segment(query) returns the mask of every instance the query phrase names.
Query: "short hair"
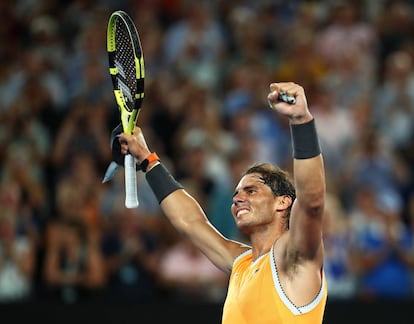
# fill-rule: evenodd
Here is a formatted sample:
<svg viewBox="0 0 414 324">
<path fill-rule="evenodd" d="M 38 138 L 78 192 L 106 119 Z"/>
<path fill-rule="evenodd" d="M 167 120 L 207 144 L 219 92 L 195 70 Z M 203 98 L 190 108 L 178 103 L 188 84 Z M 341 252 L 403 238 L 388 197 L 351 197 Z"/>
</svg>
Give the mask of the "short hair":
<svg viewBox="0 0 414 324">
<path fill-rule="evenodd" d="M 271 190 L 275 196 L 282 196 L 286 195 L 292 198 L 292 203 L 289 207 L 285 216 L 287 221 L 286 224 L 288 230 L 289 226 L 289 222 L 290 214 L 293 202 L 296 198 L 296 194 L 294 186 L 291 180 L 290 174 L 286 171 L 277 166 L 270 163 L 256 163 L 249 167 L 247 170 L 243 172 L 242 176 L 255 173 L 260 174 L 260 175 L 264 182 Z"/>
</svg>

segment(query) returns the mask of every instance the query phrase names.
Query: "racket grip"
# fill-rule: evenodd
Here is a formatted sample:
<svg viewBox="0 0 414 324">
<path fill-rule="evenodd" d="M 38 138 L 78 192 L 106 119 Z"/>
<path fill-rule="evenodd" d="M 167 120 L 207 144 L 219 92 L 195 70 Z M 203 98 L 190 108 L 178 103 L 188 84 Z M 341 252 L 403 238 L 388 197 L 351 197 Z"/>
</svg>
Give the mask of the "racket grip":
<svg viewBox="0 0 414 324">
<path fill-rule="evenodd" d="M 292 96 L 288 96 L 285 92 L 280 92 L 278 98 L 281 101 L 283 101 L 290 104 L 295 104 L 296 102 L 296 98 Z"/>
<path fill-rule="evenodd" d="M 125 206 L 127 208 L 135 208 L 139 206 L 137 191 L 136 165 L 134 158 L 131 154 L 127 154 L 124 161 L 125 177 L 125 193 L 126 191 Z"/>
</svg>

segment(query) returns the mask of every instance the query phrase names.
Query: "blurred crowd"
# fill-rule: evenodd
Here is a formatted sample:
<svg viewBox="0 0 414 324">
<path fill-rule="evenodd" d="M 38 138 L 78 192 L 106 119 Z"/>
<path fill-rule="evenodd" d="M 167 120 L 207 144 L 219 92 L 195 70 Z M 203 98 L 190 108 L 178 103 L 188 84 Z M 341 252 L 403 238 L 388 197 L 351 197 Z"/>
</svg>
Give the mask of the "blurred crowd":
<svg viewBox="0 0 414 324">
<path fill-rule="evenodd" d="M 230 211 L 233 190 L 242 170 L 254 161 L 269 161 L 291 170 L 291 143 L 288 123 L 266 107 L 269 82 L 293 81 L 304 86 L 311 110 L 315 116 L 326 163 L 327 193 L 325 239 L 326 259 L 325 264 L 331 300 L 414 299 L 414 1 L 392 0 L 339 1 L 259 0 L 218 0 L 206 1 L 170 0 L 15 0 L 0 2 L 0 285 L 0 303 L 135 303 L 156 301 L 223 302 L 228 276 L 219 271 L 166 221 L 142 173 L 138 173 L 139 208 L 125 209 L 124 173 L 120 170 L 110 182 L 102 184 L 102 178 L 111 159 L 110 132 L 120 122 L 108 70 L 106 31 L 109 16 L 113 10 L 125 10 L 132 16 L 140 33 L 146 69 L 145 98 L 138 122 L 145 132 L 151 150 L 156 152 L 189 192 L 197 198 L 213 224 L 230 239 L 245 240 L 235 226 Z"/>
</svg>

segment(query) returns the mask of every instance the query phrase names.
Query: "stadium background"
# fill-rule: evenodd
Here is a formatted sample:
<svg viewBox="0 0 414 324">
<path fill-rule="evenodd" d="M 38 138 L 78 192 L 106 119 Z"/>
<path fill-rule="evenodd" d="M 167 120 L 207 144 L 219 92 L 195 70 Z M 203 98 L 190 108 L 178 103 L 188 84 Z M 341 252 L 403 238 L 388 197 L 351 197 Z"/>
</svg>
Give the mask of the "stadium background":
<svg viewBox="0 0 414 324">
<path fill-rule="evenodd" d="M 87 313 L 95 322 L 158 322 L 163 318 L 211 323 L 219 321 L 227 278 L 215 269 L 169 226 L 140 173 L 139 180 L 140 207 L 136 210 L 124 209 L 123 172 L 106 185 L 100 183 L 111 156 L 108 139 L 118 120 L 108 72 L 106 45 L 107 20 L 112 11 L 122 9 L 133 17 L 140 32 L 146 66 L 146 94 L 140 119 L 150 145 L 201 204 L 214 224 L 229 238 L 244 240 L 233 224 L 229 208 L 234 183 L 241 169 L 256 160 L 270 161 L 290 170 L 291 149 L 287 123 L 270 112 L 265 99 L 270 81 L 294 81 L 304 86 L 319 129 L 327 170 L 328 192 L 326 233 L 326 268 L 330 289 L 325 323 L 350 322 L 358 311 L 361 320 L 402 323 L 407 322 L 414 293 L 414 207 L 413 173 L 414 143 L 414 2 L 406 0 L 326 1 L 281 1 L 89 0 L 18 0 L 0 2 L 0 56 L 0 304 L 5 314 L 16 321 L 20 316 L 50 318 L 75 321 Z"/>
</svg>

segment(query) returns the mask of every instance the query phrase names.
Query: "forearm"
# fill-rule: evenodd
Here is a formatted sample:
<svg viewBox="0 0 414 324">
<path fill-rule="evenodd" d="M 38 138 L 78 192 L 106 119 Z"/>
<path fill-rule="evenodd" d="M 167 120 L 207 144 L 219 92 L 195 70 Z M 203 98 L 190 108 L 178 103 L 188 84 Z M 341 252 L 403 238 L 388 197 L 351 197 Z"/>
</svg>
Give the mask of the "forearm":
<svg viewBox="0 0 414 324">
<path fill-rule="evenodd" d="M 157 198 L 164 213 L 176 230 L 191 240 L 193 244 L 203 252 L 216 266 L 224 271 L 229 271 L 234 258 L 234 254 L 238 255 L 243 248 L 240 244 L 237 244 L 226 239 L 212 226 L 198 202 L 178 184 L 165 168 L 158 166 L 147 173 L 147 180 Z"/>
<path fill-rule="evenodd" d="M 161 163 L 155 163 L 146 174 L 146 178 L 164 213 L 173 225 L 178 231 L 187 235 L 190 230 L 191 232 L 191 224 L 201 221 L 202 222 L 207 222 L 207 219 L 200 205 L 192 196 L 188 194 L 180 184 Z"/>
<path fill-rule="evenodd" d="M 191 231 L 192 231 L 198 222 L 207 223 L 208 221 L 201 207 L 195 199 L 188 194 L 185 190 L 181 189 L 174 192 L 169 195 L 162 201 L 160 205 L 164 213 L 169 220 L 172 224 L 179 232 L 189 236 Z"/>
<path fill-rule="evenodd" d="M 314 260 L 316 258 L 322 262 L 322 250 L 323 252 L 322 237 L 324 208 L 325 192 L 325 178 L 323 160 L 315 125 L 313 119 L 312 121 L 296 125 L 292 132 L 292 142 L 294 159 L 293 164 L 294 183 L 296 191 L 296 199 L 292 208 L 292 216 L 290 220 L 291 230 L 291 236 L 293 245 L 297 247 L 305 258 Z"/>
</svg>

